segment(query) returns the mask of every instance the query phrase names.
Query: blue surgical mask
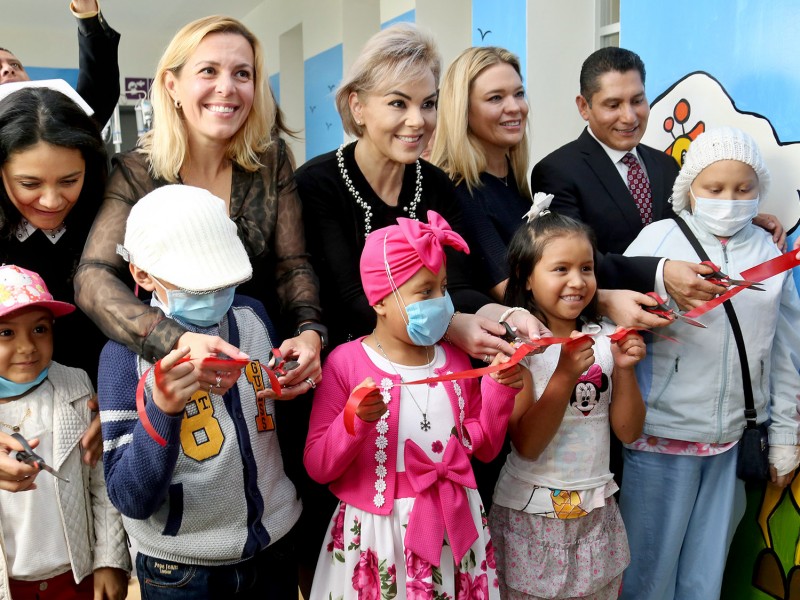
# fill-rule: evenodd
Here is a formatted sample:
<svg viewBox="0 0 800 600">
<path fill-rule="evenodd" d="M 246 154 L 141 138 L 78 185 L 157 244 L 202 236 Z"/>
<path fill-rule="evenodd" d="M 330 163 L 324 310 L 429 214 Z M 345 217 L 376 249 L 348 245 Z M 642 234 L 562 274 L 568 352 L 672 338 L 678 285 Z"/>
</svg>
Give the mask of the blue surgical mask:
<svg viewBox="0 0 800 600">
<path fill-rule="evenodd" d="M 3 377 L 0 377 L 0 399 L 15 397 L 20 396 L 28 392 L 29 390 L 38 385 L 47 377 L 49 368 L 49 367 L 43 370 L 33 381 L 25 383 L 19 383 L 11 381 Z"/>
<path fill-rule="evenodd" d="M 444 296 L 421 301 L 405 306 L 406 313 L 408 317 L 407 325 L 407 332 L 412 343 L 418 346 L 432 346 L 441 340 L 446 332 L 454 312 L 454 307 L 448 292 L 445 292 Z M 400 294 L 395 292 L 398 297 Z"/>
<path fill-rule="evenodd" d="M 235 287 L 229 287 L 218 291 L 198 295 L 185 292 L 181 290 L 169 290 L 167 294 L 170 311 L 170 315 L 201 327 L 209 327 L 219 324 L 232 305 L 235 293 Z"/>
<path fill-rule="evenodd" d="M 211 327 L 219 324 L 232 305 L 235 293 L 235 286 L 213 292 L 194 294 L 181 290 L 166 290 L 167 296 L 167 303 L 161 302 L 154 293 L 151 304 L 160 307 L 167 316 L 174 317 L 191 324 L 201 327 Z"/>
</svg>

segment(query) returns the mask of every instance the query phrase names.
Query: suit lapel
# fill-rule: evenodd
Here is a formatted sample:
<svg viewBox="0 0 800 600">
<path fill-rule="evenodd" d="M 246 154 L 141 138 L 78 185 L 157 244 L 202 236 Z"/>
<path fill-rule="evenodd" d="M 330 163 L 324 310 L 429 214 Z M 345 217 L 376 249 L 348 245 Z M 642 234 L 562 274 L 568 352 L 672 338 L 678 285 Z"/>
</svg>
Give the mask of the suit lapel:
<svg viewBox="0 0 800 600">
<path fill-rule="evenodd" d="M 610 199 L 618 208 L 622 214 L 625 222 L 631 230 L 638 234 L 642 227 L 641 217 L 628 188 L 623 181 L 618 170 L 605 151 L 586 129 L 580 137 L 580 148 L 589 167 L 595 174 L 600 184 L 606 191 Z"/>
</svg>

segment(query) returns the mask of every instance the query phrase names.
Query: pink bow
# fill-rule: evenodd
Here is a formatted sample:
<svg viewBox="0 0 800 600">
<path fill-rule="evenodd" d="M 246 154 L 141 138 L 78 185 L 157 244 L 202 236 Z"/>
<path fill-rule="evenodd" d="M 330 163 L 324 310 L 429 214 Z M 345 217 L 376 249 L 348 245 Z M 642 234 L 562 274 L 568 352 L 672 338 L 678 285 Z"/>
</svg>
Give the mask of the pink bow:
<svg viewBox="0 0 800 600">
<path fill-rule="evenodd" d="M 442 546 L 446 529 L 453 555 L 458 565 L 478 537 L 478 533 L 472 518 L 465 488 L 477 489 L 468 455 L 455 435 L 449 441 L 441 463 L 434 463 L 413 440 L 406 440 L 404 456 L 407 477 L 416 495 L 405 537 L 405 546 L 421 558 L 436 566 L 440 565 Z"/>
<path fill-rule="evenodd" d="M 469 255 L 469 248 L 465 240 L 458 233 L 454 232 L 445 219 L 435 211 L 427 211 L 428 224 L 411 219 L 401 218 L 397 219 L 398 226 L 409 244 L 417 254 L 423 265 L 434 273 L 438 273 L 443 261 L 444 246 L 449 246 Z"/>
<path fill-rule="evenodd" d="M 360 260 L 362 285 L 370 305 L 374 305 L 411 278 L 424 266 L 435 274 L 439 273 L 445 261 L 444 247 L 448 246 L 467 253 L 469 249 L 463 238 L 452 230 L 444 218 L 434 211 L 427 211 L 428 224 L 405 218 L 397 218 L 397 224 L 374 231 L 367 236 Z M 391 274 L 391 281 L 387 274 L 388 270 Z"/>
<path fill-rule="evenodd" d="M 578 382 L 589 382 L 594 384 L 598 389 L 602 387 L 602 370 L 600 366 L 594 363 L 584 374 L 579 377 Z"/>
</svg>

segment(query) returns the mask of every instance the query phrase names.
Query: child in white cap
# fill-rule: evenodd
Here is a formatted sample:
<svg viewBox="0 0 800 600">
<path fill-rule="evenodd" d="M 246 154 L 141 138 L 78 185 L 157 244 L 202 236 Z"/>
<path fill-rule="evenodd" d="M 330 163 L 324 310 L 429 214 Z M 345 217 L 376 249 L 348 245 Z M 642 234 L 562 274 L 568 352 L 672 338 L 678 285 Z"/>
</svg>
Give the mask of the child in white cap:
<svg viewBox="0 0 800 600">
<path fill-rule="evenodd" d="M 81 462 L 79 439 L 92 418 L 86 401 L 95 395 L 87 373 L 52 361 L 54 319 L 75 311 L 73 304 L 55 301 L 39 274 L 11 265 L 0 266 L 0 428 L 6 461 L 13 460 L 13 449 L 21 450 L 20 440 L 9 436 L 22 436 L 57 474 L 41 473 L 37 466 L 20 463 L 16 479 L 2 481 L 0 498 L 0 598 L 28 599 L 66 597 L 87 600 L 98 598 L 113 600 L 125 597 L 130 561 L 121 519 L 106 495 L 102 466 L 89 467 Z M 14 473 L 4 468 L 9 477 Z"/>
<path fill-rule="evenodd" d="M 260 366 L 267 363 L 271 344 L 264 307 L 250 298 L 235 295 L 236 286 L 252 277 L 252 267 L 223 201 L 203 189 L 176 185 L 161 187 L 143 197 L 130 211 L 121 254 L 129 260 L 131 273 L 138 286 L 154 293 L 150 302 L 188 330 L 221 337 L 252 358 L 232 386 L 219 377 L 215 386 L 200 385 L 198 364 L 186 360 L 190 348 L 176 348 L 160 362 L 160 374 L 155 376 L 149 361 L 116 342 L 109 342 L 102 353 L 99 370 L 99 391 L 107 484 L 110 498 L 123 515 L 126 530 L 138 544 L 137 571 L 144 598 L 297 598 L 297 575 L 289 533 L 302 511 L 295 489 L 285 474 L 273 418 L 274 403 L 264 392 L 267 385 Z M 137 414 L 137 382 L 147 373 L 143 387 L 144 415 Z"/>
<path fill-rule="evenodd" d="M 648 344 L 647 356 L 636 369 L 647 411 L 643 436 L 624 450 L 624 474 L 619 506 L 628 532 L 632 561 L 624 576 L 622 599 L 718 599 L 730 541 L 745 508 L 744 482 L 737 478 L 738 443 L 745 428 L 745 385 L 739 351 L 726 311 L 720 306 L 700 317 L 707 330 L 678 321 L 670 325 L 670 333 L 679 343 L 655 336 Z M 780 255 L 769 233 L 751 224 L 769 187 L 769 174 L 754 139 L 739 129 L 724 127 L 702 133 L 690 146 L 673 188 L 672 206 L 716 266 L 731 277 L 741 279 L 740 272 Z M 730 299 L 741 327 L 757 423 L 768 422 L 770 476 L 773 484 L 783 487 L 791 480 L 798 463 L 798 416 L 796 395 L 800 385 L 798 349 L 800 345 L 800 303 L 791 273 L 780 273 L 760 283 L 764 291 L 745 289 Z M 673 219 L 647 225 L 625 253 L 630 256 L 658 256 L 698 263 L 699 254 Z"/>
</svg>

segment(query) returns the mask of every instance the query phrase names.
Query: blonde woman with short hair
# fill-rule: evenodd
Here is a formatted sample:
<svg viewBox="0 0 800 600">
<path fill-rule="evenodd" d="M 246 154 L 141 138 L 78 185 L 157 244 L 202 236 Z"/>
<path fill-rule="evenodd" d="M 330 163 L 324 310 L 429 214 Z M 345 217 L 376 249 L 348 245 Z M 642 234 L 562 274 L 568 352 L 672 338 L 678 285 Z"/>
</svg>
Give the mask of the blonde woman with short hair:
<svg viewBox="0 0 800 600">
<path fill-rule="evenodd" d="M 440 60 L 432 37 L 411 24 L 398 24 L 381 31 L 370 39 L 336 93 L 336 104 L 345 130 L 357 140 L 311 160 L 297 170 L 298 190 L 303 203 L 307 238 L 314 267 L 320 278 L 324 313 L 337 315 L 330 324 L 333 345 L 370 333 L 375 324 L 375 315 L 361 286 L 359 270 L 359 257 L 367 236 L 376 229 L 393 224 L 399 216 L 426 222 L 428 211 L 433 210 L 442 215 L 456 231 L 463 231 L 461 212 L 453 184 L 444 172 L 420 158 L 436 126 Z M 451 321 L 446 337 L 474 357 L 488 361 L 499 351 L 512 353 L 513 349 L 499 337 L 503 332 L 497 321 L 469 315 L 490 302 L 490 298 L 476 289 L 469 263 L 463 256 L 448 252 L 448 289 L 458 313 Z"/>
</svg>

